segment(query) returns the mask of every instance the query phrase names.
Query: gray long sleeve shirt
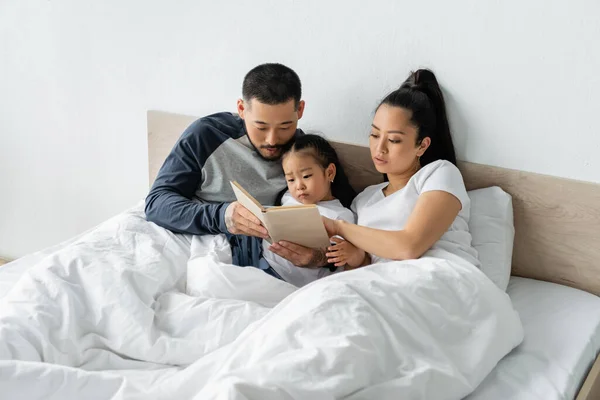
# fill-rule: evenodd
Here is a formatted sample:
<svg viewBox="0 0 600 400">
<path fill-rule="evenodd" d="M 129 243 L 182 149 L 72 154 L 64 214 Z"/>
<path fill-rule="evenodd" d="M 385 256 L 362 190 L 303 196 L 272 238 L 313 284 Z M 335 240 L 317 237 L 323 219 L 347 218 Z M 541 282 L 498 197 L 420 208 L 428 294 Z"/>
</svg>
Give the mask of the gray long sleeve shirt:
<svg viewBox="0 0 600 400">
<path fill-rule="evenodd" d="M 230 235 L 227 230 L 224 217 L 225 210 L 230 203 L 236 200 L 229 182 L 233 179 L 241 183 L 261 204 L 268 205 L 273 204 L 278 193 L 287 187 L 280 162 L 264 160 L 250 142 L 242 118 L 227 112 L 212 115 L 198 119 L 185 130 L 164 162 L 146 199 L 146 215 L 148 220 L 174 232 L 200 235 L 221 233 L 228 234 L 233 247 L 234 261 L 238 256 L 236 264 L 257 265 L 260 252 L 260 239 Z M 297 130 L 296 135 L 304 134 L 301 130 Z"/>
</svg>

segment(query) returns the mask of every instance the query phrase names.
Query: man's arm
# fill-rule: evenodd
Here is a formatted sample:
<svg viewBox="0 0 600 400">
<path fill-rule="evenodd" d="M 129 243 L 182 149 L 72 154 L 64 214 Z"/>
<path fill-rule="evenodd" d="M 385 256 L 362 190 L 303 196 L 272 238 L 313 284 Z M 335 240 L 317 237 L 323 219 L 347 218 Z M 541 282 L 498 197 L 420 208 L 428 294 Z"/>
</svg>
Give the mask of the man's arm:
<svg viewBox="0 0 600 400">
<path fill-rule="evenodd" d="M 194 195 L 202 180 L 202 168 L 211 150 L 204 148 L 208 143 L 200 141 L 200 133 L 194 133 L 195 128 L 199 128 L 197 121 L 185 131 L 168 156 L 160 170 L 156 179 L 146 199 L 145 211 L 148 220 L 172 231 L 180 233 L 197 234 L 210 234 L 227 233 L 225 222 L 225 210 L 230 203 L 202 203 L 192 200 Z"/>
</svg>

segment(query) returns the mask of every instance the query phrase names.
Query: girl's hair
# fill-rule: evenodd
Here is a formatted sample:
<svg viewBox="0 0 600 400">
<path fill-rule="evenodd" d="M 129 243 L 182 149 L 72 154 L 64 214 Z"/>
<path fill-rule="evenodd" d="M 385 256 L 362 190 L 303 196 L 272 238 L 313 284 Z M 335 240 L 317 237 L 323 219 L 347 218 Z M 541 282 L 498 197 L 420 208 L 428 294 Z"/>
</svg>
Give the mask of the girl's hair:
<svg viewBox="0 0 600 400">
<path fill-rule="evenodd" d="M 406 109 L 412 111 L 411 122 L 416 126 L 418 135 L 417 145 L 426 137 L 430 137 L 431 143 L 420 159 L 421 167 L 441 159 L 449 161 L 456 165 L 456 158 L 445 107 L 445 103 L 441 89 L 433 72 L 427 69 L 420 69 L 412 73 L 398 89 L 390 93 L 382 100 L 377 109 L 383 104 Z"/>
<path fill-rule="evenodd" d="M 344 207 L 349 208 L 356 195 L 355 191 L 350 184 L 333 146 L 324 138 L 318 135 L 312 134 L 306 134 L 296 138 L 295 140 L 282 156 L 282 159 L 289 154 L 293 152 L 305 152 L 310 155 L 325 169 L 331 164 L 334 164 L 336 168 L 336 174 L 331 187 L 332 196 L 339 200 Z M 287 188 L 278 195 L 275 204 L 281 204 L 281 199 Z"/>
</svg>

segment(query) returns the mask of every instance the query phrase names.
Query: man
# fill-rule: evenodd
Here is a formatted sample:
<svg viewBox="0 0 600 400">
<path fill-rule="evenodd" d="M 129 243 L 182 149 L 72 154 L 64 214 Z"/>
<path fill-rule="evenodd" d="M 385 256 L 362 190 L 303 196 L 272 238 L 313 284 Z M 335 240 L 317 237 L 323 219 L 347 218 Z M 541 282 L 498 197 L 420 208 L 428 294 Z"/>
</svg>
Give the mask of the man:
<svg viewBox="0 0 600 400">
<path fill-rule="evenodd" d="M 237 101 L 238 116 L 227 112 L 215 114 L 199 119 L 186 129 L 166 159 L 147 197 L 145 210 L 148 220 L 175 232 L 199 235 L 226 233 L 232 248 L 234 264 L 259 266 L 262 239 L 268 237 L 267 231 L 256 217 L 236 201 L 229 182 L 236 179 L 262 204 L 273 204 L 276 196 L 287 186 L 279 160 L 285 149 L 302 131 L 297 128 L 298 120 L 302 117 L 305 105 L 301 97 L 301 83 L 297 73 L 282 64 L 264 64 L 256 67 L 246 74 L 243 83 L 242 98 Z M 310 249 L 290 243 L 274 244 L 272 251 L 296 265 L 306 267 L 320 267 L 326 264 L 325 252 Z"/>
</svg>

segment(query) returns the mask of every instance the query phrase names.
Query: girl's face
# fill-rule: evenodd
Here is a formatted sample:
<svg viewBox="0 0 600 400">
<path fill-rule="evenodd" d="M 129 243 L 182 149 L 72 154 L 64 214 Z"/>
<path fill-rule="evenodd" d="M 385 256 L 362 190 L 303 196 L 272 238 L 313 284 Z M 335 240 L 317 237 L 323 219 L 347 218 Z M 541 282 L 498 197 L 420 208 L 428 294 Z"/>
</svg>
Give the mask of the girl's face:
<svg viewBox="0 0 600 400">
<path fill-rule="evenodd" d="M 282 161 L 283 168 L 287 182 L 288 189 L 293 197 L 302 204 L 315 204 L 321 201 L 333 200 L 331 192 L 331 182 L 335 176 L 335 165 L 331 164 L 325 169 L 321 166 L 313 156 L 302 151 L 298 152 L 293 151 L 285 155 Z"/>
<path fill-rule="evenodd" d="M 430 138 L 426 137 L 419 143 L 417 143 L 418 133 L 417 129 L 411 121 L 411 111 L 403 108 L 391 106 L 384 104 L 379 107 L 376 113 L 373 121 L 370 136 L 370 150 L 373 161 L 378 172 L 394 175 L 400 175 L 406 172 L 413 170 L 419 157 L 425 152 L 430 143 Z"/>
</svg>

